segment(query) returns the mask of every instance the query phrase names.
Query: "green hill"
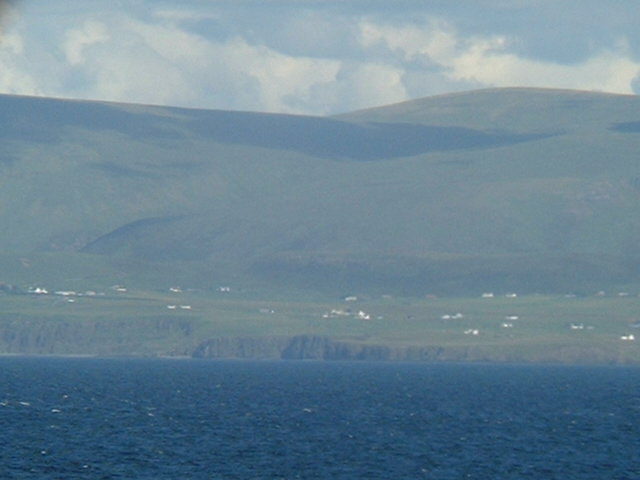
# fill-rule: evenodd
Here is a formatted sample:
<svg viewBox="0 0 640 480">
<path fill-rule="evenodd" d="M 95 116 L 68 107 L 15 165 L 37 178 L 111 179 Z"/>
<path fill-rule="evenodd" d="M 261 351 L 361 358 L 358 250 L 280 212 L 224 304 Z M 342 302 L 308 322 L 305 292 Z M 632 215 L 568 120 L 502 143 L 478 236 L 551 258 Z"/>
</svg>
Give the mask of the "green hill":
<svg viewBox="0 0 640 480">
<path fill-rule="evenodd" d="M 188 285 L 212 288 L 227 280 L 258 288 L 294 288 L 298 291 L 465 294 L 487 291 L 552 292 L 591 292 L 603 289 L 640 286 L 640 165 L 636 158 L 640 145 L 640 97 L 581 92 L 531 89 L 494 89 L 434 97 L 327 118 L 256 113 L 196 110 L 9 96 L 0 96 L 0 216 L 4 233 L 0 238 L 0 283 L 31 283 L 58 275 L 68 282 L 89 277 L 107 283 L 121 279 L 147 286 Z"/>
</svg>

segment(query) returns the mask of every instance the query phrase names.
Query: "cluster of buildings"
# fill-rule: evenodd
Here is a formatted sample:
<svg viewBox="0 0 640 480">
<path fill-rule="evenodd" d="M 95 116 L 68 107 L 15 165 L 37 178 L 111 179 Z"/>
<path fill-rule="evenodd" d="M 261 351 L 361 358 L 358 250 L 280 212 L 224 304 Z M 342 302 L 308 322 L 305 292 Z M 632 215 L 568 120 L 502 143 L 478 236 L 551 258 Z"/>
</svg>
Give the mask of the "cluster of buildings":
<svg viewBox="0 0 640 480">
<path fill-rule="evenodd" d="M 371 320 L 372 316 L 368 313 L 362 310 L 360 310 L 353 312 L 349 309 L 333 309 L 323 314 L 322 317 L 326 319 L 331 318 L 350 317 L 355 318 L 361 320 Z"/>
</svg>

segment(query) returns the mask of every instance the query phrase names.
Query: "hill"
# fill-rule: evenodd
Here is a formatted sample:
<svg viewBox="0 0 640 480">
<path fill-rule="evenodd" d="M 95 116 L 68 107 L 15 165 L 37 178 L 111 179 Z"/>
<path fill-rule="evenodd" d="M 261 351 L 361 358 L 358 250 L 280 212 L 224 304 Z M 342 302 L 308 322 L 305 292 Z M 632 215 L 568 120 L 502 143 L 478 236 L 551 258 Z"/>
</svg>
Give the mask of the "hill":
<svg viewBox="0 0 640 480">
<path fill-rule="evenodd" d="M 32 283 L 56 276 L 63 284 L 89 277 L 108 283 L 122 279 L 153 287 L 179 283 L 209 289 L 229 280 L 257 288 L 294 288 L 301 291 L 402 293 L 410 295 L 478 293 L 484 291 L 552 292 L 587 292 L 640 285 L 640 169 L 636 157 L 640 141 L 639 97 L 582 92 L 530 89 L 493 89 L 428 98 L 326 118 L 258 113 L 197 110 L 10 96 L 0 96 L 0 209 L 4 234 L 0 238 L 1 283 Z"/>
</svg>

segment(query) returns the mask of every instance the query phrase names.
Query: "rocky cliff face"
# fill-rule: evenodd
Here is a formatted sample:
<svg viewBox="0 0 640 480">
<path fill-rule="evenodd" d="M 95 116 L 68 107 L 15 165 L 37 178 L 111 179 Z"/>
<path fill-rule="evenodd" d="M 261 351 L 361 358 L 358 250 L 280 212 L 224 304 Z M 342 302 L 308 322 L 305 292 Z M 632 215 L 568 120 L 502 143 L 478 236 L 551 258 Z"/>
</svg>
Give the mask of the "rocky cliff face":
<svg viewBox="0 0 640 480">
<path fill-rule="evenodd" d="M 145 356 L 190 356 L 196 358 L 223 359 L 274 360 L 371 361 L 452 362 L 552 363 L 565 364 L 623 364 L 638 363 L 633 351 L 620 346 L 592 346 L 558 345 L 524 349 L 516 345 L 482 345 L 428 346 L 393 344 L 372 344 L 360 339 L 338 339 L 325 336 L 311 335 L 252 337 L 221 337 L 202 339 L 197 332 L 195 324 L 190 320 L 161 316 L 126 320 L 120 319 L 85 319 L 81 321 L 50 317 L 43 319 L 15 316 L 0 318 L 0 354 L 44 355 Z"/>
<path fill-rule="evenodd" d="M 302 360 L 357 360 L 380 361 L 400 360 L 405 361 L 436 361 L 446 357 L 444 349 L 440 347 L 415 347 L 380 345 L 368 344 L 352 340 L 338 340 L 323 336 L 309 335 L 299 335 L 291 337 L 263 337 L 217 338 L 204 341 L 194 351 L 193 356 L 197 358 L 242 358 L 265 359 Z"/>
<path fill-rule="evenodd" d="M 474 362 L 578 364 L 624 364 L 637 363 L 629 352 L 613 347 L 609 348 L 581 347 L 570 345 L 542 346 L 538 349 L 525 350 L 515 346 L 506 346 L 498 347 L 490 345 L 478 346 L 465 345 L 453 346 L 421 346 L 365 343 L 360 340 L 334 339 L 326 336 L 306 335 L 300 335 L 291 337 L 242 337 L 209 339 L 201 343 L 193 352 L 195 358 L 240 359 L 372 361 L 445 362 Z"/>
<path fill-rule="evenodd" d="M 199 344 L 193 352 L 193 357 L 198 358 L 237 359 L 252 359 L 261 360 L 278 359 L 282 358 L 282 353 L 286 348 L 290 341 L 290 337 L 221 337 L 206 340 Z"/>
<path fill-rule="evenodd" d="M 121 319 L 85 319 L 78 321 L 61 318 L 38 319 L 12 315 L 10 318 L 0 318 L 0 353 L 9 354 L 44 355 L 190 355 L 193 348 L 191 341 L 193 326 L 188 320 L 163 317 L 125 320 Z"/>
</svg>

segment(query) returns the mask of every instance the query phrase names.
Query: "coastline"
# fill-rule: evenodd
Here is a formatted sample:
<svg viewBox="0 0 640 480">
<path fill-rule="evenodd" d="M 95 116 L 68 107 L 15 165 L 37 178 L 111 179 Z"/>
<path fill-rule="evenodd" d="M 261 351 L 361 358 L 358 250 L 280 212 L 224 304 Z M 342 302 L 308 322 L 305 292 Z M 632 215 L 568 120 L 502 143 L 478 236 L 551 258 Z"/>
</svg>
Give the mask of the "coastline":
<svg viewBox="0 0 640 480">
<path fill-rule="evenodd" d="M 120 346 L 112 351 L 98 348 L 94 351 L 58 352 L 19 351 L 0 353 L 0 358 L 23 357 L 52 358 L 113 358 L 187 360 L 193 359 L 212 360 L 285 361 L 318 361 L 381 362 L 444 363 L 560 365 L 611 366 L 640 366 L 636 348 L 579 346 L 570 344 L 544 345 L 499 345 L 411 345 L 387 342 L 383 343 L 369 343 L 360 339 L 334 337 L 314 335 L 295 335 L 289 336 L 221 337 L 210 338 L 202 341 L 190 351 L 176 348 L 172 351 L 150 350 L 127 351 Z"/>
</svg>

